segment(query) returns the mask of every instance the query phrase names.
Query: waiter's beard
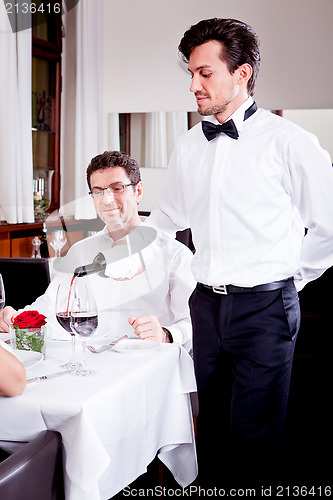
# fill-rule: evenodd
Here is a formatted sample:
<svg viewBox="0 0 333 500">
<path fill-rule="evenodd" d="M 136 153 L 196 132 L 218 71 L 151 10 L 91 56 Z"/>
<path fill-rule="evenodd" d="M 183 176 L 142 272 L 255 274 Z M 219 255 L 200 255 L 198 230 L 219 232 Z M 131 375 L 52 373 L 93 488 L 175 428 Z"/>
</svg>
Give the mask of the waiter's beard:
<svg viewBox="0 0 333 500">
<path fill-rule="evenodd" d="M 232 103 L 236 96 L 234 93 L 230 93 L 230 94 L 227 98 L 225 97 L 223 98 L 223 102 L 219 101 L 221 102 L 215 104 L 213 103 L 206 108 L 205 108 L 204 104 L 202 105 L 198 104 L 198 107 L 197 112 L 202 116 L 208 116 L 221 114 L 225 114 L 227 111 L 230 104 Z M 210 98 L 208 94 L 206 97 Z M 200 95 L 199 92 L 198 95 Z"/>
<path fill-rule="evenodd" d="M 221 114 L 225 113 L 229 104 L 230 103 L 226 103 L 223 105 L 213 105 L 205 109 L 200 110 L 200 106 L 198 106 L 198 113 L 202 116 L 207 116 Z"/>
</svg>

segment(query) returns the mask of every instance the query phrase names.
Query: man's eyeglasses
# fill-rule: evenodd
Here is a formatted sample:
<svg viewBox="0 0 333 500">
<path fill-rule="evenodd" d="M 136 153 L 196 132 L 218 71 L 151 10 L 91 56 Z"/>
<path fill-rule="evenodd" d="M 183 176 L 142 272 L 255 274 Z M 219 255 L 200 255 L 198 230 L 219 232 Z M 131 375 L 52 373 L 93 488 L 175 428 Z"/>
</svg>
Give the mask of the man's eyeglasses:
<svg viewBox="0 0 333 500">
<path fill-rule="evenodd" d="M 134 186 L 138 183 L 132 183 L 124 185 L 120 183 L 116 183 L 104 188 L 94 188 L 88 193 L 93 197 L 91 198 L 97 199 L 103 197 L 105 191 L 106 191 L 111 195 L 118 196 L 122 194 L 127 187 L 132 186 Z"/>
</svg>

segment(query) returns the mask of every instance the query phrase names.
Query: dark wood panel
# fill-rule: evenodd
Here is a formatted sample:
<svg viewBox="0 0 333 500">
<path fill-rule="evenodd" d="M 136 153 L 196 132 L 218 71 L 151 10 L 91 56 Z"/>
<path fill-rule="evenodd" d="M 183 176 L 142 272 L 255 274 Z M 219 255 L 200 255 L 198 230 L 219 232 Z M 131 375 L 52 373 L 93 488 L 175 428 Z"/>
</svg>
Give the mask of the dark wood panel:
<svg viewBox="0 0 333 500">
<path fill-rule="evenodd" d="M 9 257 L 10 255 L 10 241 L 8 233 L 0 233 L 0 256 L 5 257 Z"/>
</svg>

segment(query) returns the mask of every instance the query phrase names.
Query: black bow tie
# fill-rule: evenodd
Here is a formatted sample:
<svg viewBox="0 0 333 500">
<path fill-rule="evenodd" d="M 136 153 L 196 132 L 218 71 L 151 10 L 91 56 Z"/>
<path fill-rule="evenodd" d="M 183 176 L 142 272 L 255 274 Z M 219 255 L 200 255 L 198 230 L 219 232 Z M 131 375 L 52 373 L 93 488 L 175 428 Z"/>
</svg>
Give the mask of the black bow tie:
<svg viewBox="0 0 333 500">
<path fill-rule="evenodd" d="M 202 121 L 202 129 L 204 134 L 208 141 L 211 141 L 221 133 L 225 134 L 232 138 L 237 140 L 239 136 L 236 126 L 233 120 L 231 119 L 221 125 L 216 125 L 210 122 L 206 121 Z M 256 103 L 254 101 L 253 104 L 245 111 L 244 116 L 244 121 L 250 117 L 257 109 Z"/>
<path fill-rule="evenodd" d="M 216 125 L 210 122 L 206 121 L 202 121 L 202 130 L 208 141 L 211 141 L 221 133 L 224 133 L 230 137 L 237 140 L 239 135 L 237 129 L 233 120 L 232 119 L 220 125 Z"/>
</svg>

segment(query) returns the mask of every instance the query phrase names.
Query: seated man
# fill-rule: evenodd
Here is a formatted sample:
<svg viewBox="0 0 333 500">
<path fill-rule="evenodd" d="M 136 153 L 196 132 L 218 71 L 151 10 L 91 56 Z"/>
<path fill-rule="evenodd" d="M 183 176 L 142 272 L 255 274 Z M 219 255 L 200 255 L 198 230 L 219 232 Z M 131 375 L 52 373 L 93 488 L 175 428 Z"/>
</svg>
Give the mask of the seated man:
<svg viewBox="0 0 333 500">
<path fill-rule="evenodd" d="M 26 374 L 24 366 L 19 359 L 18 359 L 8 350 L 6 345 L 0 342 L 0 396 L 17 396 L 21 394 L 24 389 L 26 385 Z"/>
<path fill-rule="evenodd" d="M 190 269 L 192 257 L 191 251 L 184 245 L 175 240 L 171 240 L 165 245 L 160 245 L 157 238 L 146 250 L 144 264 L 145 270 L 130 279 L 120 280 L 103 277 L 97 274 L 76 278 L 87 280 L 93 290 L 97 305 L 99 318 L 99 333 L 115 337 L 122 333 L 159 342 L 178 342 L 190 350 L 192 333 L 188 307 L 188 299 L 196 285 Z M 143 187 L 137 162 L 127 155 L 114 151 L 108 151 L 93 158 L 87 170 L 87 180 L 97 213 L 106 225 L 102 231 L 73 245 L 65 258 L 54 262 L 56 271 L 47 292 L 30 306 L 47 316 L 49 326 L 56 326 L 54 306 L 58 283 L 67 280 L 69 284 L 75 268 L 84 264 L 89 264 L 98 253 L 110 248 L 116 253 L 130 241 L 134 249 L 140 234 L 141 221 L 137 206 L 143 195 Z M 7 306 L 0 315 L 0 331 L 8 331 L 8 325 L 17 312 Z M 112 267 L 121 268 L 121 261 L 116 261 Z M 58 330 L 51 333 L 54 338 L 61 334 Z M 62 262 L 65 272 L 56 272 L 62 269 Z"/>
</svg>

